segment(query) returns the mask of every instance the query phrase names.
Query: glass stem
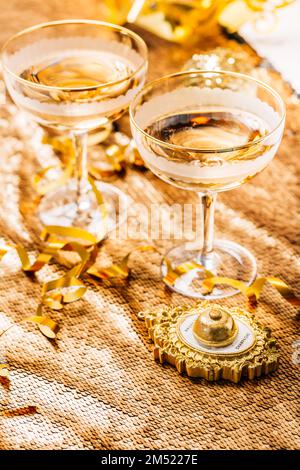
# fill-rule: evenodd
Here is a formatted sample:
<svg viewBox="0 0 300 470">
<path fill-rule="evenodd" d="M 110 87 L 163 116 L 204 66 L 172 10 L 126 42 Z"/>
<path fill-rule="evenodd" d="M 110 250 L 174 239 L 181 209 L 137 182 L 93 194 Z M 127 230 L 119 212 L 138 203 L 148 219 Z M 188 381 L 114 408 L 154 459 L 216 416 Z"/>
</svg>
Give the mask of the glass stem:
<svg viewBox="0 0 300 470">
<path fill-rule="evenodd" d="M 88 136 L 87 132 L 82 132 L 74 131 L 72 134 L 75 153 L 76 163 L 76 171 L 77 197 L 77 209 L 78 213 L 84 212 L 88 210 L 90 204 L 88 194 L 90 186 L 88 179 L 87 152 L 87 142 Z"/>
<path fill-rule="evenodd" d="M 206 269 L 211 270 L 215 269 L 216 263 L 214 253 L 214 213 L 216 197 L 216 194 L 206 194 L 208 195 L 199 194 L 200 200 L 201 200 L 203 221 L 203 244 L 202 249 L 200 255 L 200 262 Z"/>
</svg>

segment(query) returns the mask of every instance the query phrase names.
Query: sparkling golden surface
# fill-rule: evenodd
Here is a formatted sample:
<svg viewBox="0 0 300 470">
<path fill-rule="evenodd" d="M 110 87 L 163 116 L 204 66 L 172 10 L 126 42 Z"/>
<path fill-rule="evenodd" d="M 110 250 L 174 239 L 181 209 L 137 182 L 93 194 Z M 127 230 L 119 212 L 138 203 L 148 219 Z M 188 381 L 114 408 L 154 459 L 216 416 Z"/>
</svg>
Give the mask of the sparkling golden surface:
<svg viewBox="0 0 300 470">
<path fill-rule="evenodd" d="M 151 358 L 153 345 L 147 341 L 145 325 L 137 319 L 136 312 L 155 306 L 185 303 L 185 299 L 162 286 L 159 265 L 160 257 L 152 254 L 147 258 L 140 252 L 131 263 L 135 274 L 126 286 L 109 288 L 101 284 L 89 290 L 85 299 L 54 315 L 53 319 L 63 324 L 56 341 L 50 344 L 40 333 L 31 328 L 22 335 L 18 327 L 11 330 L 0 344 L 1 362 L 7 359 L 11 363 L 10 386 L 0 385 L 0 449 L 167 449 L 299 449 L 298 400 L 299 365 L 293 364 L 298 325 L 295 309 L 270 288 L 262 297 L 256 316 L 259 321 L 271 327 L 281 349 L 280 371 L 261 380 L 243 381 L 238 385 L 226 383 L 205 385 L 205 381 L 181 376 L 170 367 L 156 365 Z M 297 263 L 299 222 L 298 181 L 296 176 L 299 166 L 298 146 L 300 134 L 299 102 L 289 98 L 289 89 L 273 71 L 267 78 L 286 99 L 288 110 L 287 130 L 277 157 L 261 175 L 238 190 L 227 192 L 219 203 L 217 230 L 225 238 L 235 238 L 253 250 L 258 259 L 261 274 L 277 274 L 296 289 L 300 275 Z M 41 164 L 50 165 L 57 162 L 46 146 L 38 145 L 33 152 L 27 140 L 41 138 L 37 128 L 23 119 L 15 107 L 1 106 L 1 132 L 2 140 L 0 170 L 1 179 L 0 210 L 1 240 L 24 243 L 32 255 L 36 254 L 38 232 L 34 220 L 27 216 L 26 220 L 20 215 L 19 204 L 31 196 L 29 188 L 32 176 Z M 22 273 L 17 258 L 1 261 L 0 306 L 0 329 L 25 318 L 35 309 L 39 286 Z M 211 28 L 208 36 L 199 38 L 197 45 L 183 50 L 152 35 L 143 33 L 150 48 L 150 79 L 179 70 L 195 51 L 224 46 L 246 51 L 253 65 L 260 59 L 245 45 L 240 45 L 222 36 L 215 28 Z M 0 33 L 1 44 L 14 32 L 38 22 L 74 17 L 74 1 L 12 0 L 1 5 L 2 23 Z M 196 202 L 196 195 L 187 194 L 161 182 L 149 172 L 141 174 L 131 170 L 118 184 L 135 202 L 140 202 L 142 181 L 143 201 L 149 206 L 155 202 Z M 117 262 L 136 245 L 136 240 L 114 242 L 106 240 L 99 263 L 104 260 Z M 75 13 L 86 18 L 103 18 L 101 0 L 77 0 Z M 39 275 L 44 280 L 61 275 L 53 264 Z M 157 243 L 163 251 L 174 245 L 174 240 Z M 237 305 L 243 301 L 241 295 L 227 300 L 228 305 Z M 126 119 L 121 126 L 126 130 Z"/>
</svg>

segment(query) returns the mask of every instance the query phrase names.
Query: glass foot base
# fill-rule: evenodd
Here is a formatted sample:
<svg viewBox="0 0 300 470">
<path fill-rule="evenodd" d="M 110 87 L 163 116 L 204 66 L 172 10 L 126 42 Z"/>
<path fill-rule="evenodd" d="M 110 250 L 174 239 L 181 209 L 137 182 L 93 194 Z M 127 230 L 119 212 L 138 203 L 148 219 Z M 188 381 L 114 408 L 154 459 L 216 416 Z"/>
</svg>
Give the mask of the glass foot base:
<svg viewBox="0 0 300 470">
<path fill-rule="evenodd" d="M 85 201 L 78 205 L 77 200 L 77 186 L 75 180 L 71 180 L 67 185 L 44 196 L 38 208 L 38 215 L 43 225 L 50 225 L 78 227 L 86 230 L 96 236 L 100 236 L 103 233 L 107 234 L 126 220 L 129 198 L 120 190 L 116 187 L 107 183 L 100 182 L 96 182 L 96 186 L 103 198 L 105 203 L 105 218 L 92 189 L 89 190 Z"/>
<path fill-rule="evenodd" d="M 225 240 L 217 240 L 214 244 L 214 254 L 209 266 L 207 264 L 206 268 L 211 271 L 214 275 L 233 278 L 244 282 L 249 285 L 253 282 L 256 276 L 256 261 L 252 254 L 245 248 L 233 242 Z M 210 300 L 227 298 L 240 292 L 228 285 L 217 285 L 210 294 L 204 295 L 203 293 L 202 282 L 205 278 L 205 273 L 200 269 L 194 269 L 178 278 L 175 283 L 170 289 L 187 297 Z M 186 243 L 173 248 L 165 255 L 171 263 L 173 268 L 187 261 L 194 261 L 201 264 L 200 249 L 199 244 L 195 243 Z M 167 272 L 167 268 L 164 262 L 162 265 L 162 273 L 164 277 Z"/>
</svg>

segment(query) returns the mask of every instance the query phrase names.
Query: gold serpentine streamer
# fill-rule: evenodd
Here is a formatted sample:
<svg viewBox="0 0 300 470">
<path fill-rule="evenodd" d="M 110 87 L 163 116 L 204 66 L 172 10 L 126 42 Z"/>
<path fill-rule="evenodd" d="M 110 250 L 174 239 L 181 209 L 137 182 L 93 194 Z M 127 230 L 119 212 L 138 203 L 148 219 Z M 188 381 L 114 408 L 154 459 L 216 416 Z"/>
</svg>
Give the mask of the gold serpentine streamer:
<svg viewBox="0 0 300 470">
<path fill-rule="evenodd" d="M 205 290 L 204 295 L 211 293 L 214 287 L 219 284 L 224 284 L 229 285 L 239 291 L 247 297 L 250 306 L 252 307 L 256 306 L 262 291 L 266 283 L 268 283 L 274 287 L 281 295 L 287 301 L 294 306 L 300 306 L 300 298 L 296 296 L 290 287 L 285 282 L 278 278 L 270 276 L 257 278 L 250 286 L 243 282 L 232 278 L 214 276 L 213 273 L 207 270 L 201 265 L 193 261 L 187 262 L 172 269 L 171 263 L 165 258 L 165 262 L 167 267 L 167 273 L 163 280 L 168 286 L 173 286 L 179 277 L 194 269 L 200 269 L 205 272 L 206 278 L 203 280 L 202 285 Z"/>
<path fill-rule="evenodd" d="M 119 264 L 114 264 L 106 268 L 99 269 L 92 265 L 89 269 L 87 269 L 86 273 L 96 278 L 105 280 L 119 277 L 125 279 L 129 276 L 130 270 L 128 266 L 128 262 L 130 257 L 133 252 L 137 251 L 144 252 L 148 251 L 153 252 L 159 252 L 154 246 L 150 245 L 144 245 L 136 247 L 132 250 L 123 258 Z"/>
<path fill-rule="evenodd" d="M 300 306 L 300 299 L 294 294 L 292 290 L 285 282 L 280 279 L 276 277 L 261 277 L 256 279 L 250 286 L 241 281 L 226 277 L 215 277 L 213 276 L 208 278 L 203 281 L 203 286 L 206 290 L 207 294 L 211 292 L 214 287 L 219 284 L 225 284 L 235 288 L 247 297 L 250 306 L 256 306 L 257 302 L 266 283 L 268 283 L 274 287 L 281 295 L 284 299 L 288 301 L 291 305 L 296 306 Z"/>
<path fill-rule="evenodd" d="M 213 277 L 213 273 L 206 269 L 200 264 L 193 261 L 186 262 L 174 268 L 172 268 L 172 266 L 169 260 L 165 257 L 164 259 L 167 269 L 167 273 L 164 277 L 163 279 L 164 283 L 171 287 L 172 286 L 173 286 L 178 278 L 184 274 L 185 274 L 192 270 L 196 269 L 200 269 L 205 272 L 206 277 L 208 278 Z"/>
</svg>

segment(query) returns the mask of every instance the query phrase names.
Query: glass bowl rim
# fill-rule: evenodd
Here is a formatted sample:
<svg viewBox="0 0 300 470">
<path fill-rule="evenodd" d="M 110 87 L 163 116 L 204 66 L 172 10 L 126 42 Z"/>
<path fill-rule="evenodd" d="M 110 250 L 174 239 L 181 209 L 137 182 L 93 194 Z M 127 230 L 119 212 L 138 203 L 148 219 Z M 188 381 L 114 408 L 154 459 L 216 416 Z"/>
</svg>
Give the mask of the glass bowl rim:
<svg viewBox="0 0 300 470">
<path fill-rule="evenodd" d="M 208 153 L 210 154 L 215 153 L 232 152 L 252 147 L 262 142 L 267 139 L 279 129 L 284 122 L 286 117 L 286 108 L 283 100 L 279 94 L 272 87 L 256 78 L 245 74 L 223 70 L 195 70 L 191 69 L 191 70 L 169 74 L 149 82 L 139 91 L 129 106 L 129 113 L 131 124 L 146 137 L 161 146 L 171 149 L 194 153 Z M 197 75 L 202 76 L 206 74 L 214 75 L 218 74 L 223 75 L 229 75 L 233 77 L 242 79 L 257 83 L 270 93 L 276 100 L 279 104 L 281 108 L 281 117 L 279 123 L 270 131 L 265 135 L 258 139 L 252 142 L 237 146 L 211 149 L 205 149 L 182 146 L 165 142 L 150 135 L 137 124 L 133 114 L 138 101 L 147 91 L 160 82 L 173 78 L 182 77 L 185 75 Z"/>
<path fill-rule="evenodd" d="M 145 67 L 147 67 L 148 61 L 148 50 L 145 41 L 137 34 L 127 28 L 107 22 L 95 20 L 81 19 L 67 19 L 65 20 L 60 20 L 40 23 L 22 30 L 7 39 L 1 49 L 1 61 L 4 70 L 16 80 L 24 84 L 33 88 L 42 89 L 52 91 L 67 91 L 71 92 L 92 90 L 116 86 L 133 78 L 137 74 Z M 132 72 L 120 80 L 109 82 L 103 84 L 83 87 L 60 87 L 35 83 L 29 81 L 21 77 L 15 73 L 5 64 L 5 60 L 4 58 L 8 45 L 14 40 L 33 31 L 41 30 L 48 27 L 55 26 L 62 26 L 67 24 L 88 25 L 100 26 L 116 30 L 126 35 L 135 40 L 137 44 L 141 47 L 142 54 L 140 54 L 143 60 L 141 64 Z"/>
</svg>

